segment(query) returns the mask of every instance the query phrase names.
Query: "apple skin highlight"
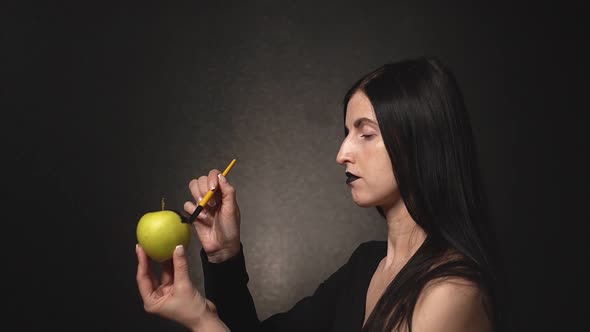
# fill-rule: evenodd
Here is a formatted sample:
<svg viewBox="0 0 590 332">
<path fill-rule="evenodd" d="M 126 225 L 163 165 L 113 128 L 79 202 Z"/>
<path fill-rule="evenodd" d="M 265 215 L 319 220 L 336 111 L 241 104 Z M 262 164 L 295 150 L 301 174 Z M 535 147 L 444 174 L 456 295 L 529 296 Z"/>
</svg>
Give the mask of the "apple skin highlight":
<svg viewBox="0 0 590 332">
<path fill-rule="evenodd" d="M 182 245 L 187 248 L 191 239 L 191 225 L 182 222 L 180 217 L 176 212 L 168 210 L 149 212 L 141 217 L 137 225 L 136 234 L 138 242 L 149 257 L 158 262 L 163 262 L 171 258 L 177 245 Z"/>
</svg>

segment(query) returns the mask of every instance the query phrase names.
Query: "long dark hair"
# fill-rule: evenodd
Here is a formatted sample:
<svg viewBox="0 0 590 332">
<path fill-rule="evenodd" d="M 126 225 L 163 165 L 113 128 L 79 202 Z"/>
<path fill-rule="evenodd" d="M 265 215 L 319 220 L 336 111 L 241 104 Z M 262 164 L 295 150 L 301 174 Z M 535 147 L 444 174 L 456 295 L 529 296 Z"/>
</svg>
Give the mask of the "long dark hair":
<svg viewBox="0 0 590 332">
<path fill-rule="evenodd" d="M 489 316 L 496 328 L 499 318 L 499 309 L 497 304 L 494 238 L 489 223 L 487 202 L 478 165 L 478 158 L 470 121 L 461 92 L 454 76 L 436 57 L 421 57 L 386 64 L 366 75 L 354 84 L 345 96 L 344 103 L 345 116 L 348 102 L 354 93 L 362 92 L 369 98 L 375 111 L 384 142 L 393 166 L 395 178 L 402 198 L 410 215 L 427 234 L 425 241 L 389 285 L 366 322 L 363 331 L 391 331 L 406 324 L 411 332 L 412 316 L 419 294 L 427 283 L 443 277 L 461 277 L 476 283 L 484 292 L 488 300 Z M 384 216 L 382 209 L 378 206 L 379 213 Z"/>
</svg>

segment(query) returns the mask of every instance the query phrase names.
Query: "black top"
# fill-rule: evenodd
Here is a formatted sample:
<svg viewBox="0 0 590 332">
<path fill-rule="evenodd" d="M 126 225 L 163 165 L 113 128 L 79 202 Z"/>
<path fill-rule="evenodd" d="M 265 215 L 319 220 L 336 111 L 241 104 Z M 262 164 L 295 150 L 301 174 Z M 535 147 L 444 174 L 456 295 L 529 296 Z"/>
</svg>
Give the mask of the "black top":
<svg viewBox="0 0 590 332">
<path fill-rule="evenodd" d="M 216 305 L 219 316 L 233 332 L 242 331 L 360 331 L 364 320 L 367 290 L 372 277 L 380 261 L 386 254 L 387 246 L 385 241 L 370 241 L 362 244 L 356 249 L 347 262 L 319 286 L 313 294 L 302 299 L 292 308 L 285 312 L 276 314 L 263 321 L 259 321 L 251 295 L 247 287 L 249 278 L 246 271 L 243 251 L 229 260 L 218 264 L 208 262 L 205 252 L 201 249 L 201 256 L 205 282 L 205 289 L 206 297 Z"/>
</svg>

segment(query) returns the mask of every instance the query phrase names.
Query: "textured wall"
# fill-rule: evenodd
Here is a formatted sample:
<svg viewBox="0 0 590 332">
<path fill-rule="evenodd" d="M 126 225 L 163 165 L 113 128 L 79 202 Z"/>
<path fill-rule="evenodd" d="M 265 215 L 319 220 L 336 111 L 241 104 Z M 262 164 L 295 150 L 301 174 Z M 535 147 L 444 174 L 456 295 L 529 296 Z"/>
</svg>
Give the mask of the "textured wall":
<svg viewBox="0 0 590 332">
<path fill-rule="evenodd" d="M 566 226 L 552 227 L 554 220 L 576 220 L 562 199 L 545 193 L 568 192 L 567 182 L 551 182 L 551 174 L 572 175 L 582 164 L 569 162 L 568 172 L 557 173 L 557 169 L 580 151 L 581 131 L 564 129 L 582 122 L 546 115 L 576 109 L 572 98 L 579 94 L 573 81 L 582 75 L 573 70 L 576 20 L 555 21 L 563 12 L 550 7 L 466 1 L 380 1 L 373 3 L 339 1 L 327 6 L 315 1 L 207 2 L 172 2 L 156 5 L 144 3 L 137 7 L 80 4 L 25 4 L 6 20 L 8 41 L 15 47 L 5 47 L 3 76 L 15 118 L 3 123 L 12 133 L 5 155 L 14 158 L 5 164 L 24 174 L 12 194 L 23 198 L 21 211 L 42 211 L 36 224 L 24 224 L 33 261 L 29 297 L 17 297 L 42 318 L 27 323 L 89 326 L 109 330 L 183 330 L 176 325 L 143 312 L 135 283 L 135 224 L 143 213 L 160 208 L 160 196 L 166 194 L 168 207 L 180 209 L 189 196 L 187 182 L 215 168 L 223 168 L 233 157 L 238 160 L 228 179 L 236 187 L 242 214 L 242 237 L 251 278 L 250 287 L 261 318 L 290 307 L 343 263 L 361 241 L 385 238 L 385 225 L 374 209 L 361 209 L 352 204 L 341 166 L 334 162 L 344 132 L 340 102 L 349 86 L 362 75 L 385 62 L 418 55 L 437 55 L 455 71 L 470 111 L 502 247 L 509 253 L 506 262 L 516 291 L 514 303 L 522 317 L 540 317 L 550 309 L 537 301 L 538 290 L 548 282 L 529 277 L 532 272 L 549 278 L 558 274 L 539 269 L 550 259 L 560 265 L 549 271 L 565 270 L 568 263 L 546 244 L 554 237 L 570 237 Z M 196 286 L 202 287 L 197 237 L 190 246 L 191 272 Z M 579 240 L 559 245 L 565 253 L 581 249 Z M 565 292 L 547 291 L 558 303 L 567 302 Z M 558 322 L 559 315 L 547 315 L 542 327 Z"/>
</svg>

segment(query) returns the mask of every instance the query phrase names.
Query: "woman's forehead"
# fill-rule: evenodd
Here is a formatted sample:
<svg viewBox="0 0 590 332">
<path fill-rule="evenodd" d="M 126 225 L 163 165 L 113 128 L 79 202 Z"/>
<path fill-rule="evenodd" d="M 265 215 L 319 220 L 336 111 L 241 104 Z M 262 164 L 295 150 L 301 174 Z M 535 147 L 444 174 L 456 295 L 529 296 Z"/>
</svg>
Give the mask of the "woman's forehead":
<svg viewBox="0 0 590 332">
<path fill-rule="evenodd" d="M 355 92 L 347 104 L 346 121 L 347 126 L 352 124 L 356 119 L 363 118 L 367 118 L 376 121 L 375 113 L 372 105 L 370 101 L 366 95 L 362 92 Z"/>
</svg>

